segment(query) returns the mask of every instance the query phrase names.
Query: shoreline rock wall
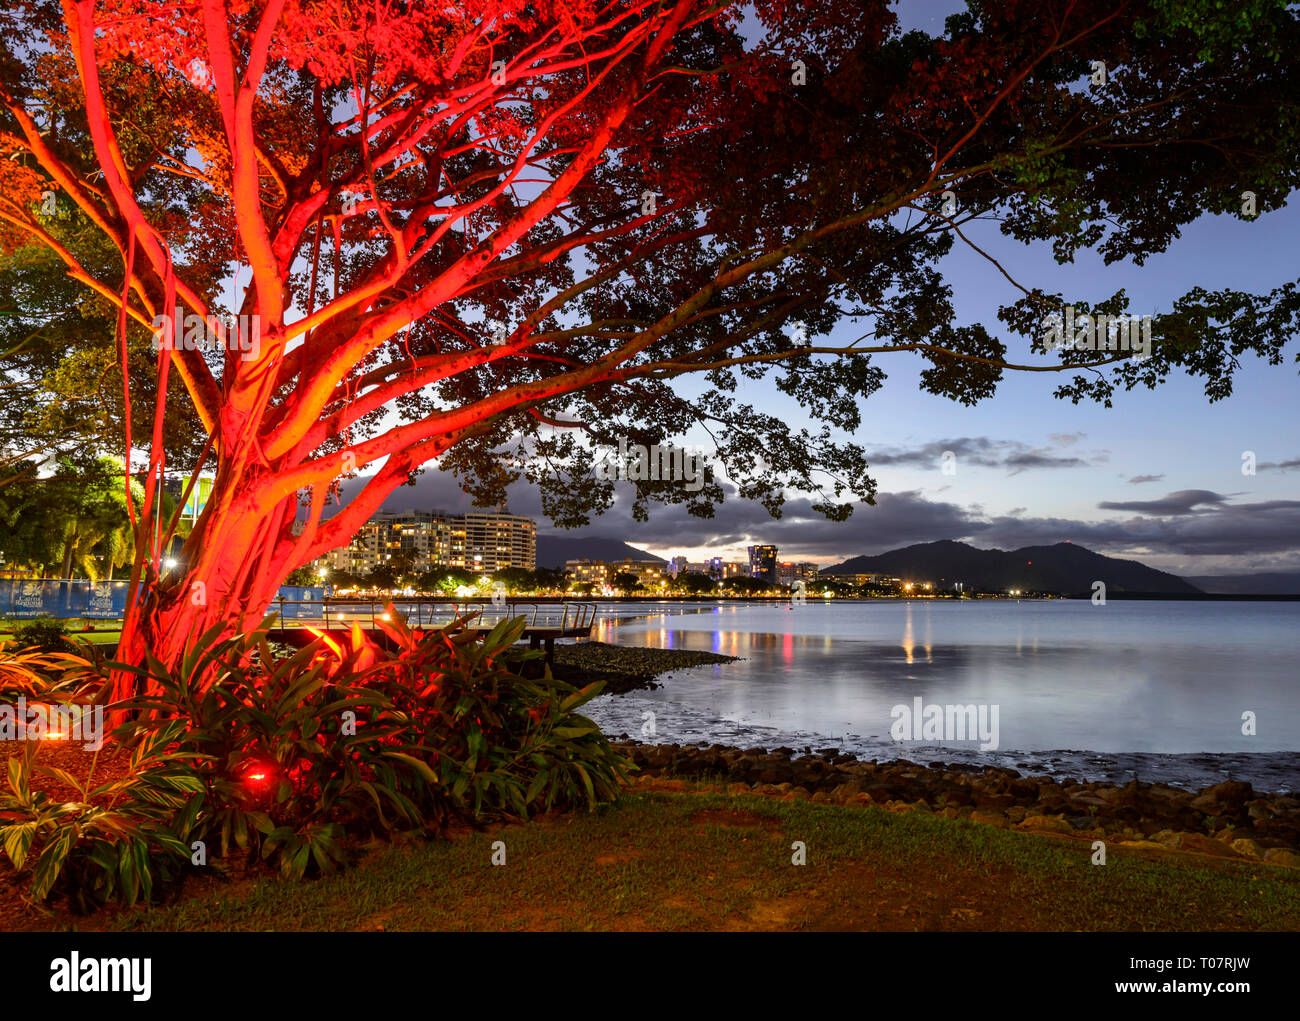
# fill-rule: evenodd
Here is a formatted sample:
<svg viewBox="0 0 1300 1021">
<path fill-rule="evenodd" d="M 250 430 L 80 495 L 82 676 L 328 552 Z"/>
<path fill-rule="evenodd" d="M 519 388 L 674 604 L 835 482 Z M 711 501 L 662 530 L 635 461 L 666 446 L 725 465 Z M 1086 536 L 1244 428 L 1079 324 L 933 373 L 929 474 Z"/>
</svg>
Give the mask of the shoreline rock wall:
<svg viewBox="0 0 1300 1021">
<path fill-rule="evenodd" d="M 1123 786 L 1023 775 L 1012 768 L 936 762 L 924 766 L 907 760 L 864 761 L 834 748 L 801 755 L 789 747 L 740 749 L 721 745 L 648 745 L 623 736 L 612 743 L 647 775 L 724 780 L 749 793 L 843 804 L 874 804 L 897 810 L 916 810 L 1019 830 L 1068 833 L 1115 841 L 1123 845 L 1174 848 L 1300 868 L 1300 795 L 1257 793 L 1249 783 L 1228 780 L 1194 793 L 1160 783 L 1131 782 Z"/>
</svg>

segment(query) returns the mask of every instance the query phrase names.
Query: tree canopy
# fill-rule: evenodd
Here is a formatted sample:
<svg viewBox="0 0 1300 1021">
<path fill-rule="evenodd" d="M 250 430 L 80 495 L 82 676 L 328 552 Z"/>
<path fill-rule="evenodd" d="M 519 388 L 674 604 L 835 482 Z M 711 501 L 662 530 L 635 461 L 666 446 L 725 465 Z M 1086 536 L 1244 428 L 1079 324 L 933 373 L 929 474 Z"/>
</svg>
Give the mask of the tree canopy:
<svg viewBox="0 0 1300 1021">
<path fill-rule="evenodd" d="M 26 567 L 41 576 L 72 578 L 77 571 L 90 580 L 111 579 L 114 571 L 128 565 L 135 550 L 121 463 L 105 457 L 84 464 L 65 458 L 49 476 L 30 475 L 21 483 L 0 489 L 0 554 L 8 567 Z M 133 478 L 130 493 L 137 502 L 143 496 L 143 487 Z"/>
</svg>

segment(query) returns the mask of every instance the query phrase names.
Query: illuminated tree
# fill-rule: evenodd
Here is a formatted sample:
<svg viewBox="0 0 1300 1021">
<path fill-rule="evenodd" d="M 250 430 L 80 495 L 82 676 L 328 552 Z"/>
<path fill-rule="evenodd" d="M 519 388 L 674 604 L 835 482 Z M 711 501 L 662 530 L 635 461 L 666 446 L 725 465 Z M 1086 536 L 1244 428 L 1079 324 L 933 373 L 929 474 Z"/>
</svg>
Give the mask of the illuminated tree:
<svg viewBox="0 0 1300 1021">
<path fill-rule="evenodd" d="M 818 509 L 835 519 L 875 492 L 861 448 L 832 436 L 860 426 L 860 403 L 885 380 L 872 355 L 907 351 L 927 361 L 922 386 L 968 404 L 991 396 L 1005 371 L 1074 371 L 1059 396 L 1109 401 L 1117 386 L 1155 385 L 1175 367 L 1204 376 L 1210 397 L 1223 396 L 1243 350 L 1277 359 L 1296 321 L 1295 293 L 1193 292 L 1156 320 L 1154 356 L 1042 349 L 1041 318 L 1064 303 L 1118 315 L 1127 296 L 1049 295 L 1022 287 L 1001 317 L 1034 358 L 1015 357 L 982 324 L 960 325 L 936 265 L 971 218 L 997 216 L 1014 240 L 1049 239 L 1061 261 L 1086 248 L 1140 263 L 1202 212 L 1236 212 L 1248 187 L 1256 214 L 1279 207 L 1296 180 L 1297 17 L 1281 3 L 1250 0 L 1225 13 L 1210 2 L 977 1 L 938 38 L 898 34 L 885 0 L 761 0 L 746 35 L 739 5 L 688 0 L 458 0 L 439 4 L 306 0 L 29 0 L 0 15 L 0 218 L 8 247 L 39 242 L 60 259 L 70 278 L 119 311 L 119 335 L 156 330 L 161 347 L 151 436 L 135 435 L 126 399 L 127 448 L 150 451 L 146 496 L 137 504 L 140 594 L 127 617 L 121 654 L 174 660 L 196 630 L 258 619 L 289 572 L 344 543 L 398 485 L 435 458 L 487 502 L 524 471 L 539 482 L 548 514 L 570 525 L 610 506 L 613 484 L 591 476 L 593 446 L 659 442 L 697 423 L 709 429 L 738 492 L 778 513 L 786 486 L 821 493 Z M 162 576 L 159 557 L 172 523 L 156 526 L 167 392 L 185 388 L 218 477 L 210 501 L 184 547 L 182 574 Z M 95 227 L 122 259 L 115 272 L 99 271 L 48 223 L 51 194 Z M 803 432 L 743 401 L 742 384 L 767 374 L 824 426 Z M 694 493 L 661 481 L 637 482 L 636 514 L 657 498 L 708 516 L 724 492 L 717 477 Z M 365 469 L 367 481 L 343 510 L 323 517 L 332 484 Z M 847 320 L 861 324 L 850 345 L 818 341 Z M 698 372 L 701 390 L 686 398 L 672 382 Z"/>
</svg>

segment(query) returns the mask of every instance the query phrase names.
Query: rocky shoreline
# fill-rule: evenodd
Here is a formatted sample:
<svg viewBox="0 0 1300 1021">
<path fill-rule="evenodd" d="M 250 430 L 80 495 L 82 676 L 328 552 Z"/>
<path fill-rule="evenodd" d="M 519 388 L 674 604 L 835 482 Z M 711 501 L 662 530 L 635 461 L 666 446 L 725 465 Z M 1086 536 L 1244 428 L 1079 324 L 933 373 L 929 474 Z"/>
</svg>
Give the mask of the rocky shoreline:
<svg viewBox="0 0 1300 1021">
<path fill-rule="evenodd" d="M 733 791 L 841 804 L 877 805 L 893 811 L 919 811 L 1017 830 L 1071 834 L 1129 846 L 1192 851 L 1223 857 L 1300 868 L 1300 795 L 1259 793 L 1248 783 L 1230 780 L 1193 792 L 1165 784 L 1134 781 L 1122 786 L 1046 776 L 1026 776 L 1012 768 L 932 761 L 925 766 L 908 760 L 864 761 L 835 747 L 799 753 L 790 747 L 741 749 L 720 745 L 643 744 L 624 734 L 613 743 L 647 776 L 730 781 Z"/>
<path fill-rule="evenodd" d="M 658 688 L 655 677 L 672 670 L 735 661 L 737 657 L 699 651 L 659 649 L 633 646 L 619 646 L 597 641 L 588 641 L 578 644 L 556 645 L 554 652 L 553 676 L 580 687 L 597 680 L 606 681 L 605 694 L 620 694 L 632 691 Z"/>
</svg>

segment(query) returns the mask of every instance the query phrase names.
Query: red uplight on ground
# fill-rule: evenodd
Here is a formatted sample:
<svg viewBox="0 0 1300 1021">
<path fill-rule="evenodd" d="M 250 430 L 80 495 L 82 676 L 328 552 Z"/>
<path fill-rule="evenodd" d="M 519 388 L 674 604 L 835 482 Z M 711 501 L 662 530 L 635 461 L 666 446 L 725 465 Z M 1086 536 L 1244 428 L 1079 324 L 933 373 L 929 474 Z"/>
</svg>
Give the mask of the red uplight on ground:
<svg viewBox="0 0 1300 1021">
<path fill-rule="evenodd" d="M 242 781 L 252 786 L 257 787 L 263 786 L 271 779 L 272 773 L 269 769 L 263 766 L 253 766 L 244 772 L 241 777 Z"/>
</svg>

